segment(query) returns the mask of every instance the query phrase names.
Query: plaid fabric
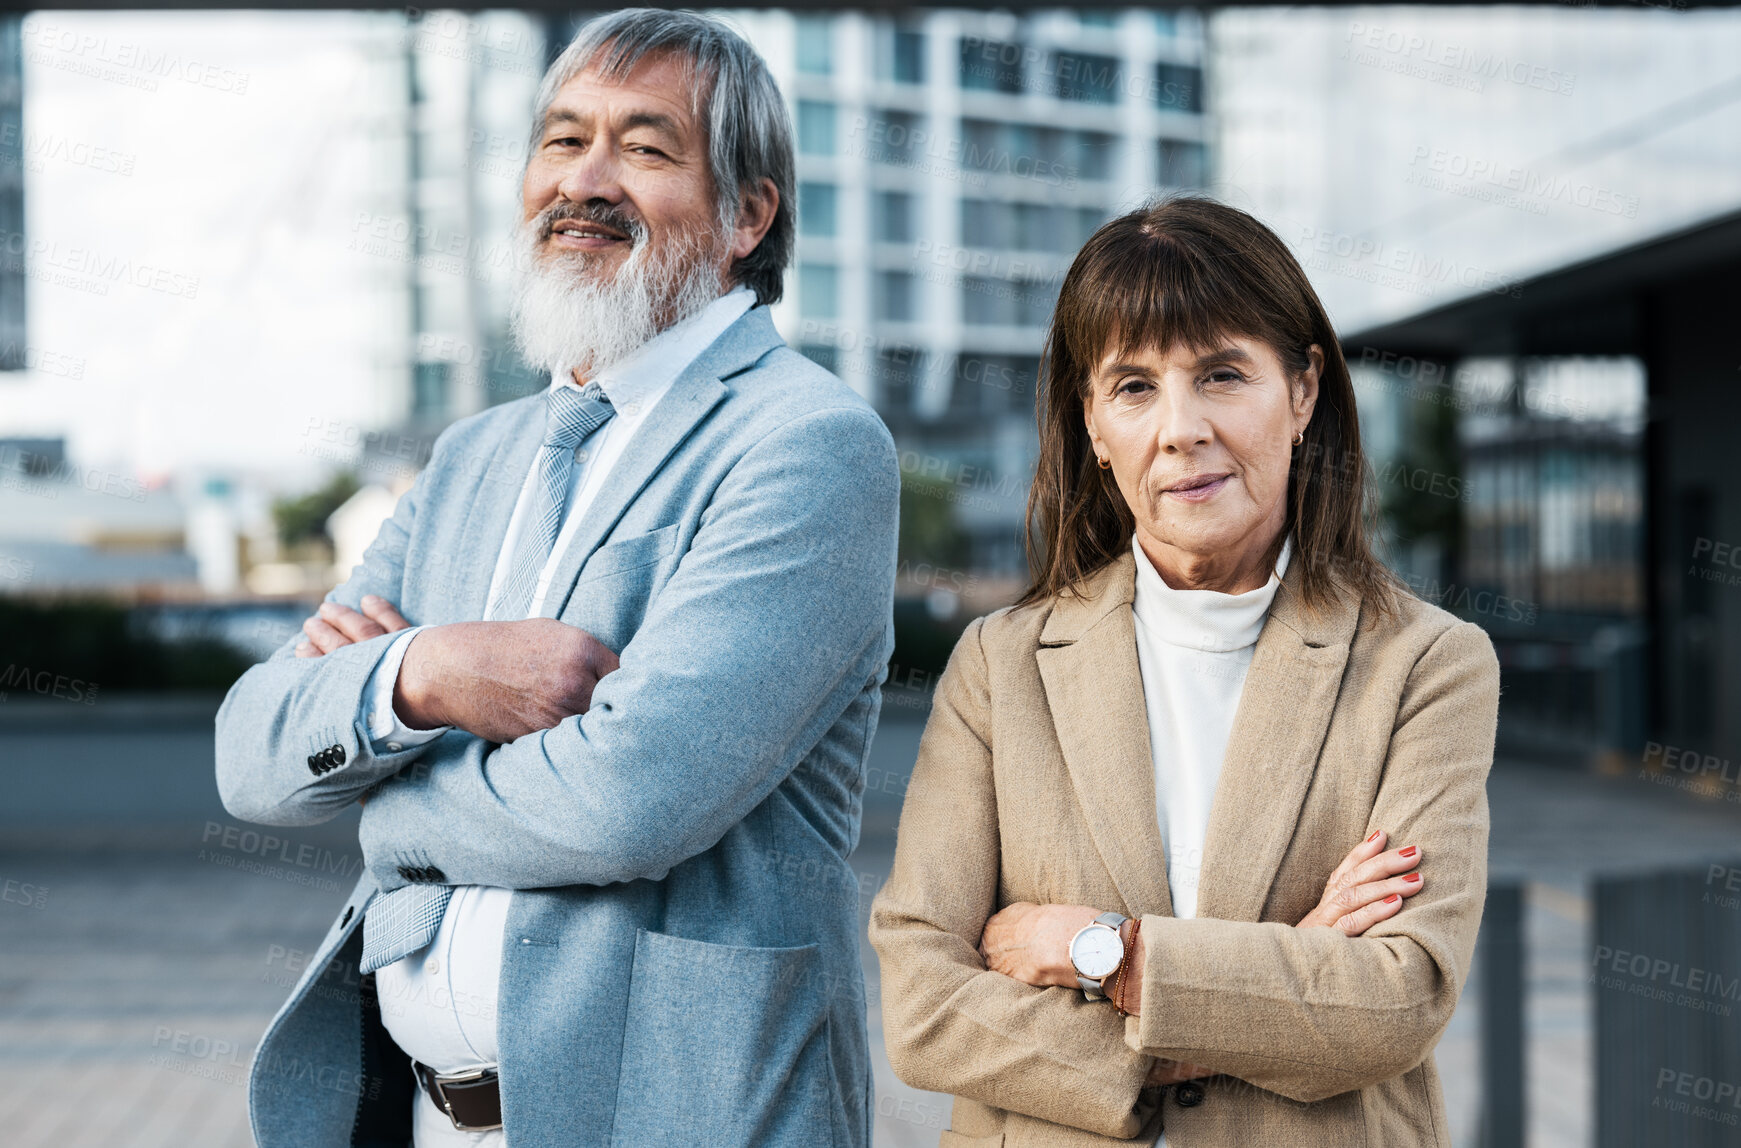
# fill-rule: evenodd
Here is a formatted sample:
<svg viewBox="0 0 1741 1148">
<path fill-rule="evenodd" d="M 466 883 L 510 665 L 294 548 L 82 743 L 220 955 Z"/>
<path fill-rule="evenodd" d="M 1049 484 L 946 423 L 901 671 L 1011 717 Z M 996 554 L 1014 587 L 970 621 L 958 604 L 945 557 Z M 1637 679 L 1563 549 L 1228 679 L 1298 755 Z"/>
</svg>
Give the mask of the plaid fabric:
<svg viewBox="0 0 1741 1148">
<path fill-rule="evenodd" d="M 391 891 L 378 898 L 368 909 L 364 921 L 364 945 L 360 971 L 365 974 L 373 972 L 427 946 L 435 936 L 453 891 L 450 885 L 409 885 Z"/>
<path fill-rule="evenodd" d="M 531 516 L 522 530 L 508 578 L 490 614 L 491 619 L 519 620 L 525 618 L 539 577 L 555 543 L 563 519 L 576 447 L 614 415 L 614 408 L 596 380 L 578 391 L 566 385 L 547 391 L 546 438 L 535 464 L 539 480 Z"/>
</svg>

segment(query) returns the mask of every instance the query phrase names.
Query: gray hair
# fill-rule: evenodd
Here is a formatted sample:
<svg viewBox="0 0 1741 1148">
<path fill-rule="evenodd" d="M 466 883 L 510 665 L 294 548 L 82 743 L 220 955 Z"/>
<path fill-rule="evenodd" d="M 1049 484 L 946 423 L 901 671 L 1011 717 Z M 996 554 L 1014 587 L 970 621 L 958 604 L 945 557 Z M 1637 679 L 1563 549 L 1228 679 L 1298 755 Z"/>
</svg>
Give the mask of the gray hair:
<svg viewBox="0 0 1741 1148">
<path fill-rule="evenodd" d="M 691 76 L 692 112 L 707 125 L 709 164 L 722 231 L 735 226 L 742 192 L 771 179 L 779 195 L 774 221 L 756 249 L 730 267 L 733 279 L 752 288 L 759 304 L 772 304 L 783 296 L 783 274 L 795 244 L 795 167 L 792 124 L 786 105 L 762 58 L 742 36 L 720 20 L 691 11 L 639 8 L 616 11 L 590 20 L 546 72 L 538 93 L 529 155 L 536 152 L 548 111 L 561 88 L 579 73 L 594 68 L 606 80 L 621 81 L 648 55 L 669 52 L 686 64 Z"/>
</svg>

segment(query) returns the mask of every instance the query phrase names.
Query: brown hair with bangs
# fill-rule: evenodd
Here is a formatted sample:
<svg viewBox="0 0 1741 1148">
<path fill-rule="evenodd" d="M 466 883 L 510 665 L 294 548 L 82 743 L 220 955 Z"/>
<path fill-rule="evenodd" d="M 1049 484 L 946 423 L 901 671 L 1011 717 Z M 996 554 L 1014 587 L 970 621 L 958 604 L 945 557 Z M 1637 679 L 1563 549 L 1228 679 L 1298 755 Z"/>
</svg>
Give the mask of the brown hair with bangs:
<svg viewBox="0 0 1741 1148">
<path fill-rule="evenodd" d="M 1293 531 L 1303 602 L 1313 612 L 1332 604 L 1345 588 L 1382 613 L 1394 611 L 1399 582 L 1372 552 L 1368 534 L 1375 509 L 1370 499 L 1350 372 L 1325 310 L 1297 261 L 1273 231 L 1245 212 L 1203 197 L 1176 197 L 1147 205 L 1100 226 L 1076 256 L 1063 282 L 1043 351 L 1037 407 L 1039 457 L 1028 500 L 1026 545 L 1032 580 L 1018 606 L 1077 592 L 1081 582 L 1127 550 L 1136 523 L 1109 469 L 1099 468 L 1084 421 L 1092 373 L 1108 353 L 1145 348 L 1214 348 L 1233 336 L 1267 343 L 1295 379 L 1307 370 L 1312 344 L 1324 355 L 1317 402 L 1291 464 L 1286 522 L 1268 557 L 1273 563 L 1288 532 Z"/>
</svg>

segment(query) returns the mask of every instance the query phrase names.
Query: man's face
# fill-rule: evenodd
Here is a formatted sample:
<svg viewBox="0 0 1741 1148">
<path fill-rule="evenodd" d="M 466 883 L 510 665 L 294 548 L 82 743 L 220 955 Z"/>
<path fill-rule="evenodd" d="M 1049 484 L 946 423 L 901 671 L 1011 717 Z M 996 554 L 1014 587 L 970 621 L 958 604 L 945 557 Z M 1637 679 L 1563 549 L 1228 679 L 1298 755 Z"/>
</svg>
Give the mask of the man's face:
<svg viewBox="0 0 1741 1148">
<path fill-rule="evenodd" d="M 526 170 L 522 187 L 523 222 L 538 221 L 534 257 L 547 268 L 556 260 L 597 283 L 611 280 L 629 257 L 637 229 L 644 229 L 654 249 L 713 233 L 719 224 L 709 168 L 705 127 L 689 108 L 690 74 L 671 56 L 647 56 L 621 81 L 606 81 L 590 69 L 564 83 L 552 102 Z M 730 257 L 718 247 L 721 291 Z"/>
</svg>

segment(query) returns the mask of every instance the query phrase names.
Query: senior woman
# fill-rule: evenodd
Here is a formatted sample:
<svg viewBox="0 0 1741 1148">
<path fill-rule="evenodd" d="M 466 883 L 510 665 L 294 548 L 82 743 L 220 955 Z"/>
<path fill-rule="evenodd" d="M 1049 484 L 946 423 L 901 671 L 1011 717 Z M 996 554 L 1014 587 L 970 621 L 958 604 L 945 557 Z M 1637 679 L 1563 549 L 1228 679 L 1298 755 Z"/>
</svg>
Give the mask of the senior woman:
<svg viewBox="0 0 1741 1148">
<path fill-rule="evenodd" d="M 1038 467 L 1030 499 L 1032 585 L 1017 604 L 969 624 L 942 675 L 903 809 L 893 873 L 872 908 L 871 939 L 880 956 L 886 1046 L 896 1074 L 910 1085 L 956 1096 L 943 1148 L 1162 1143 L 1170 1147 L 1450 1145 L 1433 1052 L 1467 977 L 1486 888 L 1487 799 L 1498 695 L 1498 665 L 1484 632 L 1410 596 L 1371 554 L 1362 455 L 1350 375 L 1323 307 L 1284 244 L 1248 214 L 1199 198 L 1151 205 L 1104 225 L 1081 250 L 1064 281 L 1044 354 Z"/>
</svg>

